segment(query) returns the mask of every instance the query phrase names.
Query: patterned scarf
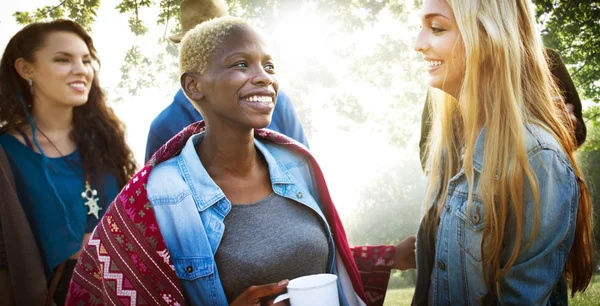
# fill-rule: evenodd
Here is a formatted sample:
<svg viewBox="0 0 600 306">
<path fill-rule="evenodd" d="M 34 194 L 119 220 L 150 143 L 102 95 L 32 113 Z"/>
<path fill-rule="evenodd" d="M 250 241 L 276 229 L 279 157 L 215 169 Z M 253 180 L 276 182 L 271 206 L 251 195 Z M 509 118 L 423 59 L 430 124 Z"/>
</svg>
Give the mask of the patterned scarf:
<svg viewBox="0 0 600 306">
<path fill-rule="evenodd" d="M 146 187 L 149 175 L 154 166 L 179 154 L 190 137 L 204 130 L 204 122 L 198 122 L 189 126 L 170 140 L 154 154 L 152 158 L 128 183 L 110 206 L 91 236 L 80 257 L 72 278 L 66 305 L 96 305 L 103 304 L 126 305 L 184 305 L 185 301 L 167 248 L 158 226 L 153 209 L 147 198 Z M 363 259 L 358 262 L 365 262 L 365 254 L 379 254 L 379 266 L 389 274 L 390 267 L 393 263 L 393 248 L 383 253 L 374 247 L 366 247 L 353 254 L 349 247 L 345 232 L 326 185 L 322 171 L 308 150 L 303 146 L 285 136 L 269 130 L 255 130 L 255 137 L 268 140 L 305 155 L 310 158 L 314 171 L 314 178 L 317 184 L 324 214 L 330 226 L 336 247 L 346 269 L 355 291 L 362 300 L 366 302 L 360 274 L 353 256 Z M 367 305 L 382 305 L 387 279 L 374 286 L 378 301 Z M 372 263 L 369 268 L 374 268 Z"/>
</svg>

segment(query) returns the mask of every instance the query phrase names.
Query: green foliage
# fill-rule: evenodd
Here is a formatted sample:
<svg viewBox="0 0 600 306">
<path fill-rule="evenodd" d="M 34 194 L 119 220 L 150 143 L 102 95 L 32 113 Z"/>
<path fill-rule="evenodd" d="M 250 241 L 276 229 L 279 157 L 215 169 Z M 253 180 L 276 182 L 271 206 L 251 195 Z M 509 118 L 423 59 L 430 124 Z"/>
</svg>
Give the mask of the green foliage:
<svg viewBox="0 0 600 306">
<path fill-rule="evenodd" d="M 414 288 L 416 284 L 416 269 L 411 269 L 409 270 L 400 271 L 398 270 L 392 270 L 388 283 L 388 290 L 392 289 L 405 288 Z"/>
<path fill-rule="evenodd" d="M 18 23 L 24 25 L 37 21 L 31 16 L 32 15 L 28 12 L 22 12 L 16 11 L 18 12 L 13 13 L 13 15 Z"/>
<path fill-rule="evenodd" d="M 130 95 L 134 96 L 138 94 L 138 91 L 155 85 L 156 78 L 153 67 L 153 61 L 147 56 L 142 53 L 140 47 L 134 44 L 127 52 L 125 58 L 125 63 L 120 67 L 122 75 L 119 85 L 119 88 L 127 88 Z"/>
<path fill-rule="evenodd" d="M 171 20 L 179 20 L 180 12 L 180 6 L 181 0 L 161 0 L 160 5 L 160 11 L 158 17 L 157 24 L 167 24 Z"/>
<path fill-rule="evenodd" d="M 552 48 L 557 49 L 571 70 L 573 78 L 584 98 L 600 103 L 600 21 L 600 6 L 598 1 L 561 0 L 534 0 L 536 7 L 536 14 L 543 27 L 544 44 Z M 359 29 L 376 23 L 381 12 L 386 10 L 399 20 L 406 21 L 410 8 L 404 0 L 315 0 L 309 1 L 287 0 L 226 0 L 231 14 L 262 21 L 264 17 L 277 15 L 282 9 L 293 10 L 302 6 L 312 7 L 314 11 L 324 15 L 329 19 L 338 21 L 349 30 Z M 101 0 L 63 0 L 55 5 L 45 6 L 32 12 L 17 12 L 13 14 L 17 22 L 24 25 L 33 22 L 68 17 L 81 24 L 90 32 Z M 138 36 L 144 36 L 149 30 L 139 16 L 140 9 L 158 5 L 159 11 L 156 22 L 161 25 L 165 25 L 165 35 L 177 33 L 172 29 L 179 29 L 179 7 L 181 0 L 123 0 L 115 7 L 121 13 L 130 14 L 129 25 L 131 32 Z M 166 44 L 166 54 L 177 54 L 165 39 L 160 41 Z M 423 0 L 413 0 L 413 7 L 418 7 Z"/>
<path fill-rule="evenodd" d="M 367 122 L 369 115 L 368 111 L 366 111 L 361 102 L 357 97 L 347 92 L 343 92 L 333 97 L 333 104 L 336 109 L 336 113 L 343 118 L 348 118 L 347 123 L 343 123 L 342 128 L 347 131 L 359 128 L 361 124 Z"/>
<path fill-rule="evenodd" d="M 68 18 L 78 23 L 87 30 L 91 32 L 92 26 L 96 17 L 96 12 L 100 5 L 100 0 L 64 0 L 53 6 L 46 6 L 37 9 L 33 12 L 22 12 L 18 11 L 12 14 L 18 23 L 24 25 L 34 22 L 47 21 L 62 18 Z"/>
<path fill-rule="evenodd" d="M 267 15 L 272 15 L 268 13 L 277 9 L 278 4 L 281 4 L 282 1 L 274 0 L 226 0 L 230 14 L 237 16 L 243 16 L 247 18 L 255 18 Z"/>
<path fill-rule="evenodd" d="M 132 32 L 133 33 L 137 36 L 141 36 L 145 35 L 148 31 L 148 29 L 141 20 L 140 20 L 135 16 L 131 16 L 129 20 L 128 19 L 129 26 Z"/>
<path fill-rule="evenodd" d="M 127 13 L 131 13 L 129 21 L 129 25 L 131 32 L 138 36 L 143 36 L 148 32 L 148 28 L 144 25 L 143 21 L 139 17 L 139 12 L 141 8 L 145 7 L 149 7 L 154 3 L 150 0 L 123 0 L 116 8 L 121 14 Z"/>
<path fill-rule="evenodd" d="M 585 99 L 589 99 L 597 103 L 600 101 L 600 1 L 560 0 L 536 0 L 536 11 L 539 22 L 544 26 L 542 34 L 545 45 L 558 51 L 565 63 L 569 66 L 574 83 L 578 86 L 578 91 Z"/>
<path fill-rule="evenodd" d="M 587 108 L 584 113 L 584 117 L 586 121 L 587 133 L 586 140 L 584 144 L 581 148 L 581 150 L 589 152 L 598 151 L 600 152 L 600 105 L 594 105 Z"/>
<path fill-rule="evenodd" d="M 383 306 L 403 306 L 410 305 L 413 297 L 414 292 L 414 288 L 403 288 L 401 289 L 388 289 L 384 302 Z"/>
<path fill-rule="evenodd" d="M 393 95 L 393 105 L 376 121 L 381 122 L 382 132 L 388 135 L 389 141 L 399 147 L 404 147 L 407 141 L 414 133 L 413 128 L 409 123 L 419 122 L 427 84 L 419 77 L 423 71 L 423 66 L 421 62 L 421 55 L 412 51 L 412 40 L 405 37 L 401 38 L 383 35 L 374 48 L 372 53 L 356 58 L 352 64 L 351 73 L 357 78 L 361 78 L 376 87 Z M 405 28 L 415 34 L 418 30 L 417 25 L 409 25 Z M 397 125 L 400 121 L 408 124 Z"/>
<path fill-rule="evenodd" d="M 279 12 L 284 8 L 292 11 L 305 5 L 311 7 L 317 12 L 324 15 L 328 18 L 342 22 L 349 29 L 358 29 L 376 22 L 379 14 L 383 10 L 387 8 L 393 16 L 397 17 L 404 21 L 407 12 L 407 8 L 404 0 L 315 0 L 309 1 L 287 0 L 227 0 L 229 11 L 232 15 L 241 16 L 254 19 L 259 18 Z"/>
<path fill-rule="evenodd" d="M 350 224 L 347 229 L 350 245 L 379 244 L 396 244 L 408 236 L 416 234 L 420 221 L 420 217 L 425 189 L 425 180 L 418 177 L 421 172 L 419 161 L 412 162 L 408 161 L 404 165 L 392 166 L 385 173 L 380 173 L 374 181 L 366 181 L 360 197 L 360 201 L 354 217 L 350 220 L 344 220 L 345 224 Z"/>
<path fill-rule="evenodd" d="M 585 143 L 579 150 L 577 156 L 586 184 L 591 195 L 594 214 L 595 227 L 594 228 L 594 235 L 596 243 L 596 254 L 600 256 L 600 226 L 598 226 L 598 214 L 600 211 L 600 118 L 598 115 L 600 112 L 600 106 L 594 105 L 586 110 L 584 117 L 586 118 L 587 136 Z"/>
</svg>

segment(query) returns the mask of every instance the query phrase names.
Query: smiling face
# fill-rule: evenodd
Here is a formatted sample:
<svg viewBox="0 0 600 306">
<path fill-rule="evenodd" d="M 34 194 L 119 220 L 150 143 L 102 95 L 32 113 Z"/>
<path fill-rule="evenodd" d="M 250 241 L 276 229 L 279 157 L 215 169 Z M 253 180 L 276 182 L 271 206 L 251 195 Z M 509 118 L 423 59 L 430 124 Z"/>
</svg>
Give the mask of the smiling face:
<svg viewBox="0 0 600 306">
<path fill-rule="evenodd" d="M 36 98 L 34 103 L 48 103 L 59 106 L 77 107 L 87 102 L 95 71 L 92 66 L 92 59 L 87 45 L 79 36 L 71 32 L 61 32 L 47 33 L 43 47 L 34 53 L 34 62 L 29 64 L 29 75 L 24 77 L 32 78 L 33 84 L 33 90 Z"/>
<path fill-rule="evenodd" d="M 198 77 L 199 90 L 202 94 L 202 100 L 198 102 L 207 121 L 211 123 L 217 121 L 223 123 L 228 122 L 246 128 L 264 128 L 270 124 L 276 101 L 279 85 L 275 76 L 275 67 L 271 56 L 264 40 L 258 32 L 248 25 L 240 25 L 233 29 L 222 42 L 221 46 L 209 60 L 205 73 Z"/>
<path fill-rule="evenodd" d="M 415 43 L 415 51 L 422 53 L 427 64 L 427 68 L 429 73 L 429 85 L 442 90 L 451 95 L 457 97 L 461 87 L 465 71 L 465 53 L 457 24 L 452 9 L 446 0 L 425 0 L 421 9 L 422 23 L 422 28 Z"/>
</svg>

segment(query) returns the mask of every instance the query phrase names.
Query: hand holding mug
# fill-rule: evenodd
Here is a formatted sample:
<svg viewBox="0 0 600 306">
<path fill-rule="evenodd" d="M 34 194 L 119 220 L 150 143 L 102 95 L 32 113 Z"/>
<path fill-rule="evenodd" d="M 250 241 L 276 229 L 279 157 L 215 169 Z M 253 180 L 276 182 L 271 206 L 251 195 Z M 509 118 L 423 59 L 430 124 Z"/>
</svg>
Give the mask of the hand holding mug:
<svg viewBox="0 0 600 306">
<path fill-rule="evenodd" d="M 251 286 L 246 290 L 229 305 L 231 306 L 260 306 L 263 298 L 275 295 L 282 292 L 286 288 L 288 284 L 288 280 L 282 280 L 281 282 L 275 283 L 259 286 Z M 273 305 L 273 301 L 269 301 L 266 305 Z M 282 303 L 280 303 L 275 305 L 286 305 Z"/>
<path fill-rule="evenodd" d="M 299 277 L 291 280 L 287 286 L 288 292 L 275 298 L 274 302 L 280 302 L 289 299 L 290 305 L 295 306 L 339 306 L 339 299 L 337 285 L 338 275 L 324 273 L 322 274 L 316 274 Z"/>
</svg>

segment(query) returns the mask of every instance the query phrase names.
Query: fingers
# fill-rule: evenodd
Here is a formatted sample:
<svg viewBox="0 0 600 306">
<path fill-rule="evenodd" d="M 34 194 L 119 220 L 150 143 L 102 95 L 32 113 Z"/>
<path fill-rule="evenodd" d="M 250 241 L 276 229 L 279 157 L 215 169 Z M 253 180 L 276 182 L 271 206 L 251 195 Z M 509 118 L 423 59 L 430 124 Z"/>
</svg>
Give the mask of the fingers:
<svg viewBox="0 0 600 306">
<path fill-rule="evenodd" d="M 258 286 L 251 286 L 245 291 L 229 305 L 234 305 L 238 306 L 245 305 L 254 305 L 259 304 L 262 298 L 272 296 L 281 292 L 286 288 L 288 284 L 288 280 L 282 280 L 281 282 Z M 272 301 L 267 304 L 271 305 Z"/>
<path fill-rule="evenodd" d="M 270 306 L 287 306 L 288 304 L 287 305 L 285 300 L 277 303 L 276 304 L 272 304 L 272 300 L 270 301 L 265 305 Z"/>
<path fill-rule="evenodd" d="M 268 297 L 276 294 L 282 291 L 287 286 L 288 282 L 287 280 L 283 280 L 278 283 L 274 283 L 260 286 L 252 286 L 245 291 L 247 294 L 248 299 L 254 301 L 259 300 L 264 297 Z"/>
</svg>

